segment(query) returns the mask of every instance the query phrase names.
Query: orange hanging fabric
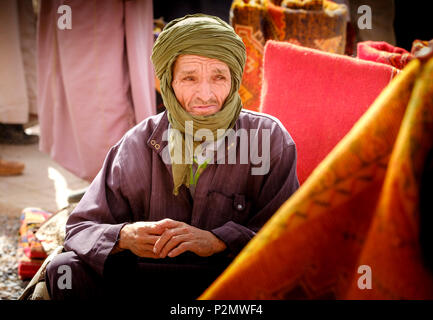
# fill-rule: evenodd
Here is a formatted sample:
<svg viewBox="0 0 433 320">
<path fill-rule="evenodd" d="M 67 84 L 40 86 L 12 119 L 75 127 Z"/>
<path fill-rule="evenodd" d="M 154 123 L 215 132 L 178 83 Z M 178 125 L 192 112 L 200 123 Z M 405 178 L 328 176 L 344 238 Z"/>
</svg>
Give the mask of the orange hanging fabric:
<svg viewBox="0 0 433 320">
<path fill-rule="evenodd" d="M 419 237 L 419 189 L 421 174 L 427 154 L 433 148 L 433 57 L 423 65 L 419 59 L 410 62 L 407 66 L 382 92 L 372 105 L 351 130 L 319 165 L 298 191 L 284 204 L 211 287 L 202 295 L 200 299 L 370 299 L 433 299 L 433 276 L 423 263 Z M 358 282 L 363 274 L 358 273 L 359 266 L 369 266 L 371 273 L 371 289 L 361 289 Z"/>
</svg>

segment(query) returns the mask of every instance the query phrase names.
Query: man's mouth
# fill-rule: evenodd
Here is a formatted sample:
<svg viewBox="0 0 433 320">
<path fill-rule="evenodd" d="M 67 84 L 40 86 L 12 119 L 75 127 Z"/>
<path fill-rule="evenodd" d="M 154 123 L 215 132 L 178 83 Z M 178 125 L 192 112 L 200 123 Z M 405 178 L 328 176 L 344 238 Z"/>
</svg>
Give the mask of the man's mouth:
<svg viewBox="0 0 433 320">
<path fill-rule="evenodd" d="M 216 107 L 215 105 L 200 105 L 196 106 L 193 106 L 194 109 L 198 109 L 203 110 L 211 108 Z"/>
</svg>

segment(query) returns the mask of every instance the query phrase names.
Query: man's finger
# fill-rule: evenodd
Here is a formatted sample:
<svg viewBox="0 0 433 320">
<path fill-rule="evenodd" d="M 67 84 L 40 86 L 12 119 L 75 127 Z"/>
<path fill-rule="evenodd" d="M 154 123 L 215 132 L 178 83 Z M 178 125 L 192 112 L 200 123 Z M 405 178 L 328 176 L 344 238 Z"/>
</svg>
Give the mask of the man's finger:
<svg viewBox="0 0 433 320">
<path fill-rule="evenodd" d="M 154 245 L 153 252 L 157 255 L 159 256 L 160 255 L 162 250 L 168 241 L 174 236 L 178 235 L 179 231 L 179 229 L 169 229 L 165 231 L 164 232 L 155 243 Z"/>
<path fill-rule="evenodd" d="M 165 231 L 166 227 L 158 222 L 155 222 L 151 225 L 150 225 L 147 231 L 148 231 L 148 234 L 153 235 L 160 235 Z"/>
<path fill-rule="evenodd" d="M 191 236 L 188 234 L 183 234 L 179 235 L 176 235 L 174 236 L 166 243 L 161 252 L 159 255 L 160 258 L 165 258 L 170 251 L 172 251 L 172 250 L 183 242 L 185 242 L 191 240 Z"/>
<path fill-rule="evenodd" d="M 180 226 L 184 224 L 183 222 L 178 221 L 170 219 L 164 219 L 157 222 L 156 222 L 159 228 L 169 229 L 170 228 L 175 228 Z"/>
<path fill-rule="evenodd" d="M 176 228 L 171 229 L 167 229 L 156 242 L 155 245 L 154 250 L 155 254 L 160 255 L 162 251 L 167 243 L 172 237 L 177 236 L 182 234 L 186 234 L 190 233 L 191 229 L 191 226 L 189 226 L 184 223 L 180 223 L 178 227 Z"/>
<path fill-rule="evenodd" d="M 193 247 L 193 244 L 190 242 L 182 242 L 181 244 L 169 252 L 168 255 L 169 257 L 173 258 L 187 251 L 192 251 Z"/>
<path fill-rule="evenodd" d="M 160 237 L 160 235 L 148 235 L 144 237 L 143 236 L 144 243 L 152 245 L 152 249 L 154 245 Z"/>
<path fill-rule="evenodd" d="M 153 222 L 155 223 L 150 223 L 140 224 L 138 228 L 137 229 L 137 235 L 141 237 L 143 237 L 149 235 L 161 235 L 164 231 L 166 229 L 156 223 L 158 222 Z"/>
</svg>

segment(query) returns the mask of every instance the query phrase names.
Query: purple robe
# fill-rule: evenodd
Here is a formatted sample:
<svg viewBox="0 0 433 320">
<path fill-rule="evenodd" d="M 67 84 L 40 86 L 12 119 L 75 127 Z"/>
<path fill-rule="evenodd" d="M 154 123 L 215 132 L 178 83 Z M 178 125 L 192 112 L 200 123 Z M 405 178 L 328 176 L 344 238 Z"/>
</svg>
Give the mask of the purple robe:
<svg viewBox="0 0 433 320">
<path fill-rule="evenodd" d="M 178 197 L 173 194 L 173 184 L 171 166 L 163 161 L 163 154 L 166 150 L 167 142 L 163 135 L 169 125 L 166 112 L 147 118 L 129 131 L 125 135 L 109 152 L 101 170 L 68 220 L 64 248 L 74 251 L 80 259 L 102 276 L 104 271 L 104 263 L 114 247 L 120 231 L 124 224 L 139 221 L 157 221 L 167 218 L 184 222 L 198 228 L 210 231 L 228 246 L 224 253 L 230 258 L 238 254 L 247 243 L 283 203 L 295 192 L 299 185 L 296 173 L 296 150 L 295 145 L 288 132 L 278 120 L 266 114 L 242 110 L 233 130 L 246 129 L 247 133 L 252 129 L 257 129 L 255 139 L 260 153 L 262 140 L 261 130 L 268 129 L 270 133 L 270 164 L 269 173 L 262 175 L 251 175 L 251 169 L 258 166 L 249 160 L 247 164 L 239 164 L 240 146 L 236 148 L 236 164 L 209 164 L 200 176 L 193 198 L 187 187 L 181 186 Z"/>
</svg>

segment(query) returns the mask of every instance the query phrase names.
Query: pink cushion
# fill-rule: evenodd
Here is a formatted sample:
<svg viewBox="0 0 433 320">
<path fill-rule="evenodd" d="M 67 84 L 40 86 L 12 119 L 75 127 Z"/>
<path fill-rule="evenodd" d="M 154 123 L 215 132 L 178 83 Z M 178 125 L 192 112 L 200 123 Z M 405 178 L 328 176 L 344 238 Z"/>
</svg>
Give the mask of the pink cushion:
<svg viewBox="0 0 433 320">
<path fill-rule="evenodd" d="M 302 184 L 314 169 L 346 134 L 398 71 L 394 68 L 388 65 L 358 59 L 347 56 L 329 53 L 284 42 L 268 41 L 265 47 L 261 106 L 259 110 L 279 118 L 291 135 L 296 144 L 298 152 L 298 177 Z"/>
</svg>

